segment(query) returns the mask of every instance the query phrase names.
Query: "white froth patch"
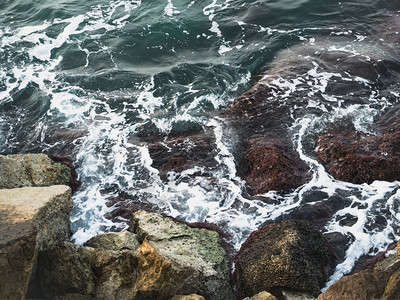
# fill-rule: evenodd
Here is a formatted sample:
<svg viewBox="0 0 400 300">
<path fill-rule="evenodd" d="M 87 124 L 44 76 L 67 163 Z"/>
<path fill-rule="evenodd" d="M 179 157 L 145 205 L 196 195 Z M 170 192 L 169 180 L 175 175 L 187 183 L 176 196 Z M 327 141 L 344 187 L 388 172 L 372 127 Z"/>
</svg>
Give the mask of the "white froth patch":
<svg viewBox="0 0 400 300">
<path fill-rule="evenodd" d="M 234 49 L 225 45 L 221 45 L 219 48 L 218 52 L 221 56 L 222 55 Z"/>
<path fill-rule="evenodd" d="M 58 35 L 56 39 L 51 39 L 42 34 L 41 37 L 45 39 L 44 43 L 40 44 L 32 49 L 28 52 L 31 57 L 35 57 L 43 61 L 49 61 L 51 56 L 51 51 L 60 47 L 66 42 L 73 33 L 75 33 L 79 26 L 85 19 L 86 17 L 80 14 L 79 16 L 64 20 L 65 23 L 69 23 L 65 28 L 63 32 Z"/>
<path fill-rule="evenodd" d="M 179 12 L 174 5 L 173 6 L 172 0 L 168 0 L 168 3 L 164 10 L 164 13 L 168 16 L 172 17 L 173 15 L 180 14 L 180 10 Z"/>
</svg>

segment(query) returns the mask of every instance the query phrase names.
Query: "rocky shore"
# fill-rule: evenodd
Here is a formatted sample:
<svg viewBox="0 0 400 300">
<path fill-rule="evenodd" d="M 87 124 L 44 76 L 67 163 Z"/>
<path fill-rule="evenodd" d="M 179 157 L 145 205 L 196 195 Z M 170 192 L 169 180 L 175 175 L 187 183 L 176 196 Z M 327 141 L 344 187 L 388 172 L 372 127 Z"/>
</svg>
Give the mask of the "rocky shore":
<svg viewBox="0 0 400 300">
<path fill-rule="evenodd" d="M 302 218 L 316 212 L 292 212 L 292 220 L 283 220 L 252 233 L 235 257 L 235 271 L 232 279 L 228 261 L 232 258 L 221 245 L 222 237 L 215 231 L 186 225 L 159 214 L 138 210 L 131 215 L 130 231 L 104 234 L 94 237 L 81 247 L 69 242 L 69 213 L 72 207 L 70 184 L 70 169 L 41 155 L 22 155 L 16 156 L 0 157 L 3 178 L 0 193 L 1 212 L 0 259 L 0 299 L 239 299 L 399 299 L 399 283 L 400 261 L 397 253 L 392 253 L 386 257 L 381 255 L 382 261 L 350 276 L 346 276 L 334 284 L 325 293 L 319 294 L 342 253 L 340 244 L 330 237 L 324 238 L 318 229 Z M 13 179 L 13 174 L 19 179 Z"/>
<path fill-rule="evenodd" d="M 351 236 L 335 232 L 323 235 L 321 231 L 339 210 L 352 205 L 351 195 L 339 194 L 329 195 L 325 192 L 309 190 L 302 197 L 302 204 L 251 233 L 236 254 L 229 246 L 229 238 L 215 225 L 202 223 L 188 224 L 161 214 L 153 207 L 131 201 L 129 195 L 110 198 L 110 203 L 115 209 L 108 217 L 113 220 L 122 217 L 131 221 L 128 231 L 106 233 L 95 236 L 83 245 L 70 243 L 70 212 L 73 206 L 71 194 L 80 186 L 71 160 L 62 156 L 39 154 L 17 154 L 0 157 L 0 299 L 124 299 L 223 300 L 362 299 L 400 299 L 400 248 L 379 254 L 372 260 L 358 266 L 358 271 L 343 277 L 321 293 L 334 268 L 344 260 Z M 310 79 L 316 60 L 319 64 L 319 72 L 337 74 L 323 87 L 327 94 L 338 96 L 348 94 L 346 101 L 357 103 L 365 98 L 365 80 L 378 84 L 381 76 L 385 75 L 385 66 L 380 57 L 371 56 L 368 61 L 360 54 L 350 56 L 344 51 L 323 51 L 324 44 L 298 45 L 279 54 L 264 77 L 217 115 L 230 134 L 238 176 L 246 182 L 245 193 L 250 200 L 277 201 L 259 196 L 270 191 L 288 193 L 310 181 L 313 175 L 309 165 L 302 160 L 296 148 L 292 128 L 296 119 L 305 115 L 309 96 L 322 97 L 315 91 L 310 91 L 298 75 Z M 375 117 L 370 133 L 362 132 L 345 120 L 339 124 L 326 123 L 323 130 L 314 132 L 314 142 L 303 146 L 308 155 L 322 164 L 333 178 L 357 184 L 400 180 L 400 118 L 398 105 L 394 105 Z M 180 172 L 197 166 L 199 171 L 191 176 L 202 176 L 213 184 L 212 169 L 216 164 L 216 137 L 210 128 L 187 124 L 164 135 L 144 127 L 139 133 L 140 143 L 148 148 L 154 167 L 159 170 L 161 180 L 167 180 L 169 172 Z M 341 218 L 342 225 L 350 227 L 357 223 L 357 217 L 349 215 Z M 373 224 L 379 230 L 379 216 L 373 216 Z M 398 35 L 391 35 L 389 41 L 398 43 Z M 293 90 L 289 87 L 294 81 L 297 85 Z M 316 55 L 309 61 L 309 53 Z M 363 79 L 354 81 L 351 76 Z"/>
<path fill-rule="evenodd" d="M 235 268 L 228 264 L 232 254 L 223 247 L 223 235 L 202 224 L 186 224 L 156 213 L 138 210 L 132 214 L 129 231 L 99 234 L 80 246 L 69 242 L 69 216 L 72 204 L 70 183 L 77 181 L 70 178 L 72 172 L 69 166 L 57 162 L 45 154 L 0 156 L 1 183 L 0 196 L 0 299 L 7 299 L 222 299 L 288 299 L 400 299 L 400 247 L 396 252 L 392 251 L 365 265 L 364 269 L 352 275 L 344 277 L 327 289 L 324 293 L 320 292 L 337 261 L 337 256 L 334 249 L 317 229 L 305 220 L 290 220 L 268 225 L 252 233 L 234 257 Z"/>
</svg>

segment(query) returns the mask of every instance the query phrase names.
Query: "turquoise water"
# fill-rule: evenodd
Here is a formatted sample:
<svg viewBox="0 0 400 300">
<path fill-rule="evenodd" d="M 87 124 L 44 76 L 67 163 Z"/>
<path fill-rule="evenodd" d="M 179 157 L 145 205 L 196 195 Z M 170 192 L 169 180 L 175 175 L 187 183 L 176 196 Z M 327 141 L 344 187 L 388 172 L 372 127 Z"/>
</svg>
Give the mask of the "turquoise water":
<svg viewBox="0 0 400 300">
<path fill-rule="evenodd" d="M 46 152 L 68 155 L 75 159 L 83 185 L 74 197 L 75 207 L 71 218 L 74 242 L 81 243 L 101 231 L 125 229 L 127 220 L 115 224 L 103 216 L 111 210 L 105 204 L 108 198 L 123 193 L 134 199 L 155 205 L 169 214 L 190 221 L 206 221 L 218 224 L 233 235 L 232 243 L 238 248 L 251 231 L 300 205 L 302 193 L 309 189 L 333 192 L 340 189 L 354 193 L 355 201 L 370 201 L 372 207 L 381 200 L 388 206 L 387 227 L 382 233 L 365 229 L 366 221 L 353 228 L 341 228 L 335 220 L 326 226 L 326 232 L 338 231 L 355 237 L 343 265 L 339 267 L 333 280 L 348 272 L 361 255 L 382 250 L 399 236 L 397 225 L 399 215 L 394 209 L 400 201 L 399 183 L 377 182 L 371 185 L 353 185 L 333 180 L 301 147 L 308 128 L 322 124 L 320 119 L 311 112 L 296 121 L 298 149 L 302 157 L 315 170 L 315 180 L 291 194 L 282 195 L 274 192 L 263 196 L 281 200 L 279 206 L 250 200 L 242 196 L 244 182 L 237 176 L 229 135 L 223 123 L 215 114 L 248 89 L 270 65 L 287 54 L 283 51 L 304 45 L 329 51 L 336 48 L 374 58 L 391 60 L 393 64 L 388 77 L 380 82 L 366 83 L 369 104 L 363 106 L 341 105 L 343 99 L 335 96 L 325 118 L 335 118 L 339 114 L 351 116 L 360 130 L 365 129 L 379 111 L 399 102 L 399 72 L 396 65 L 400 60 L 395 44 L 383 50 L 370 41 L 381 21 L 400 8 L 396 1 L 323 1 L 319 0 L 275 1 L 212 0 L 206 1 L 131 1 L 125 0 L 103 1 L 37 1 L 33 2 L 3 0 L 0 4 L 0 153 Z M 217 166 L 211 170 L 218 182 L 211 188 L 203 188 L 209 183 L 201 178 L 184 181 L 176 179 L 196 170 L 174 177 L 166 182 L 161 180 L 140 137 L 147 134 L 167 134 L 174 128 L 186 128 L 187 124 L 196 124 L 213 131 L 217 141 Z M 341 213 L 355 213 L 361 221 L 377 211 L 347 211 Z M 319 88 L 324 79 L 320 76 L 318 83 L 309 89 Z M 381 94 L 382 89 L 390 91 L 390 98 Z M 350 76 L 349 80 L 359 80 Z"/>
</svg>

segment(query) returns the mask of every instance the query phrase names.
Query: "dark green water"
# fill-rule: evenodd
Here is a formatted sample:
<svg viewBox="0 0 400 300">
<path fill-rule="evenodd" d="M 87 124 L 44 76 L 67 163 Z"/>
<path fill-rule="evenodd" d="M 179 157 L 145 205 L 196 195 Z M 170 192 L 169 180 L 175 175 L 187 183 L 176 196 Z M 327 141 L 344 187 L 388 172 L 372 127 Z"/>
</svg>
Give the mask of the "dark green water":
<svg viewBox="0 0 400 300">
<path fill-rule="evenodd" d="M 282 51 L 300 45 L 314 45 L 328 50 L 337 48 L 392 62 L 388 77 L 378 83 L 367 83 L 369 103 L 360 106 L 338 105 L 342 98 L 334 98 L 328 112 L 332 114 L 348 114 L 360 128 L 365 128 L 378 111 L 398 103 L 400 94 L 397 43 L 392 43 L 383 50 L 370 41 L 388 38 L 378 28 L 387 15 L 400 9 L 397 1 L 266 0 L 262 1 L 224 0 L 194 1 L 173 0 L 147 1 L 114 0 L 110 1 L 43 1 L 2 0 L 0 4 L 0 153 L 49 152 L 71 156 L 76 160 L 83 188 L 76 194 L 72 222 L 75 242 L 81 243 L 100 231 L 123 228 L 127 223 L 114 224 L 103 217 L 110 209 L 105 206 L 106 196 L 100 191 L 112 188 L 115 194 L 123 192 L 136 199 L 155 204 L 174 216 L 191 221 L 207 221 L 223 225 L 233 236 L 233 243 L 238 247 L 245 237 L 264 222 L 297 207 L 299 200 L 293 195 L 268 195 L 281 200 L 280 205 L 251 202 L 241 196 L 243 182 L 237 177 L 228 137 L 214 115 L 249 88 Z M 200 126 L 213 129 L 218 142 L 218 166 L 211 171 L 218 180 L 215 189 L 204 189 L 200 178 L 191 182 L 179 181 L 162 182 L 151 163 L 147 148 L 140 143 L 140 137 L 146 134 L 166 134 L 173 129 L 183 130 L 189 126 Z M 349 270 L 356 259 L 363 254 L 382 249 L 399 236 L 397 227 L 398 213 L 394 211 L 387 216 L 388 228 L 381 234 L 375 231 L 365 231 L 363 225 L 342 231 L 354 236 L 355 241 L 349 248 L 346 264 L 338 269 L 335 279 Z M 399 182 L 356 187 L 327 178 L 302 188 L 309 189 L 358 191 L 363 202 L 385 198 L 392 210 L 400 202 Z M 315 166 L 315 172 L 322 178 L 327 175 L 315 161 L 304 159 Z M 327 231 L 340 231 L 333 220 Z M 303 121 L 313 122 L 315 116 L 310 112 Z M 373 212 L 352 212 L 361 218 Z M 381 90 L 389 91 L 390 97 L 382 95 Z M 323 84 L 323 78 L 319 77 L 319 84 Z M 395 195 L 388 200 L 387 194 Z"/>
</svg>

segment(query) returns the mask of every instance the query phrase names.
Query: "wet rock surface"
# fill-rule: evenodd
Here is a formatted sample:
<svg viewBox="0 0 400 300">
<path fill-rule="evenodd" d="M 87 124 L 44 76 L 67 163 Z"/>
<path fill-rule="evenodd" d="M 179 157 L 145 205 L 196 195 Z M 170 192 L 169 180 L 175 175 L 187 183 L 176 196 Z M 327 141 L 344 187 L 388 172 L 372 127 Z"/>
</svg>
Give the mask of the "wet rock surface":
<svg viewBox="0 0 400 300">
<path fill-rule="evenodd" d="M 271 190 L 286 191 L 297 187 L 307 182 L 310 178 L 308 171 L 308 167 L 300 158 L 297 152 L 295 152 L 291 144 L 285 143 L 282 140 L 276 139 L 254 138 L 249 141 L 249 147 L 246 152 L 246 158 L 248 166 L 248 174 L 245 179 L 255 194 L 259 194 L 267 192 Z"/>
<path fill-rule="evenodd" d="M 29 187 L 10 189 L 0 189 L 0 196 L 0 299 L 24 299 L 28 289 L 28 286 L 31 276 L 35 277 L 36 267 L 36 261 L 38 252 L 46 249 L 56 244 L 65 240 L 69 237 L 69 214 L 72 207 L 71 193 L 68 186 L 58 185 L 60 186 L 42 187 Z"/>
<path fill-rule="evenodd" d="M 236 265 L 235 276 L 239 297 L 255 295 L 254 294 L 263 290 L 270 292 L 275 296 L 282 297 L 282 290 L 288 289 L 294 291 L 310 293 L 317 296 L 326 279 L 326 270 L 334 258 L 330 248 L 320 232 L 315 229 L 305 221 L 291 220 L 268 226 L 252 233 L 242 246 L 236 257 L 235 261 Z"/>
<path fill-rule="evenodd" d="M 396 131 L 379 136 L 369 135 L 353 130 L 334 130 L 318 137 L 316 153 L 323 163 L 329 173 L 337 179 L 358 184 L 363 183 L 371 183 L 376 180 L 394 181 L 400 179 L 400 131 Z"/>
<path fill-rule="evenodd" d="M 79 187 L 80 187 L 81 183 L 78 179 L 78 175 L 77 173 L 72 159 L 66 156 L 56 155 L 52 154 L 48 154 L 48 155 L 53 162 L 62 164 L 63 165 L 69 168 L 70 172 L 70 176 L 68 184 L 71 189 L 73 194 Z"/>
<path fill-rule="evenodd" d="M 146 144 L 149 150 L 150 155 L 153 161 L 152 166 L 156 168 L 160 171 L 160 176 L 165 179 L 166 174 L 171 171 L 178 172 L 195 167 L 212 167 L 215 163 L 214 158 L 216 154 L 215 149 L 215 138 L 211 131 L 202 133 L 180 137 L 170 137 L 164 140 L 152 142 Z"/>
</svg>

